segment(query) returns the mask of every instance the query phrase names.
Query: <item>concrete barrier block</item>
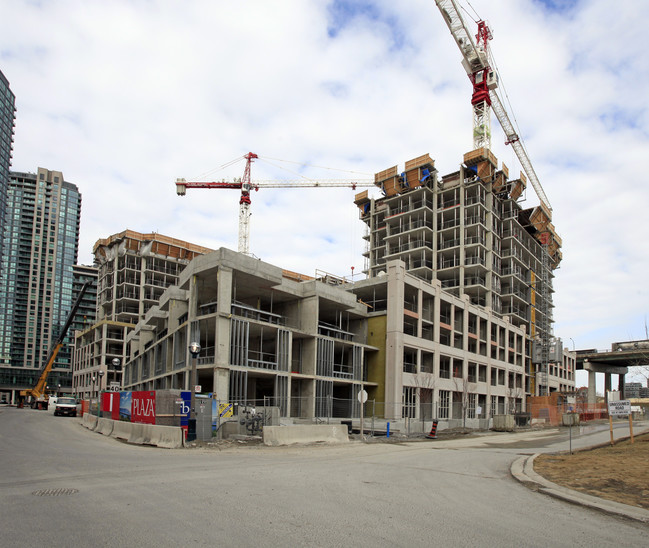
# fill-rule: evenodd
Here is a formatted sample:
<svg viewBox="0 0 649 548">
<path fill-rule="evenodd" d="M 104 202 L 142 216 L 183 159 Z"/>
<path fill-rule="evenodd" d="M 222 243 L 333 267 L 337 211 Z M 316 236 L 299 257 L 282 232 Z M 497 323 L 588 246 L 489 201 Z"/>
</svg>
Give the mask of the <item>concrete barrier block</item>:
<svg viewBox="0 0 649 548">
<path fill-rule="evenodd" d="M 178 427 L 159 425 L 152 425 L 150 436 L 150 443 L 158 447 L 167 448 L 178 448 L 183 446 L 183 433 L 182 428 Z"/>
<path fill-rule="evenodd" d="M 113 425 L 114 421 L 110 419 L 103 418 L 99 418 L 97 428 L 94 430 L 106 436 L 110 436 L 113 430 Z"/>
<path fill-rule="evenodd" d="M 146 425 L 139 423 L 131 423 L 131 434 L 127 441 L 133 444 L 143 444 L 145 437 L 144 428 Z"/>
<path fill-rule="evenodd" d="M 112 432 L 111 436 L 119 439 L 127 441 L 130 437 L 132 432 L 132 423 L 124 421 L 115 421 Z"/>
<path fill-rule="evenodd" d="M 493 430 L 498 431 L 513 431 L 515 424 L 515 420 L 513 415 L 495 415 L 493 418 Z"/>
<path fill-rule="evenodd" d="M 321 442 L 330 443 L 341 443 L 349 441 L 347 426 L 340 424 L 335 424 L 331 425 L 303 425 L 281 426 L 263 426 L 263 444 L 271 446 L 288 445 L 292 444 Z"/>
</svg>

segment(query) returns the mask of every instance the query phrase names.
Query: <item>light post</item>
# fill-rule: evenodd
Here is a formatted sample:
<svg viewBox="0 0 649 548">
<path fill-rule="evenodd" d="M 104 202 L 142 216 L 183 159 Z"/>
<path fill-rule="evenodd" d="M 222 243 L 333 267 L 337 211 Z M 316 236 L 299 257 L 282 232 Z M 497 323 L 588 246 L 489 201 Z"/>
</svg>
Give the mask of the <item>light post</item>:
<svg viewBox="0 0 649 548">
<path fill-rule="evenodd" d="M 95 387 L 96 377 L 94 374 L 92 377 L 92 388 L 90 398 L 90 411 L 92 407 L 92 398 L 94 397 L 95 393 Z"/>
<path fill-rule="evenodd" d="M 120 359 L 116 358 L 113 358 L 111 362 L 113 366 L 114 370 L 113 377 L 116 382 L 117 380 L 117 370 L 121 363 Z M 121 379 L 120 381 L 120 388 L 121 386 Z"/>
<path fill-rule="evenodd" d="M 105 372 L 101 369 L 98 373 L 99 378 L 98 379 L 97 401 L 97 416 L 99 419 L 101 412 L 101 400 L 102 380 L 104 376 Z"/>
<path fill-rule="evenodd" d="M 201 349 L 199 342 L 191 342 L 189 346 L 189 351 L 192 357 L 192 363 L 190 385 L 191 392 L 190 397 L 191 397 L 190 406 L 190 416 L 188 420 L 188 424 L 187 441 L 194 441 L 196 438 L 196 425 L 195 402 L 195 389 L 197 381 L 196 361 Z"/>
</svg>

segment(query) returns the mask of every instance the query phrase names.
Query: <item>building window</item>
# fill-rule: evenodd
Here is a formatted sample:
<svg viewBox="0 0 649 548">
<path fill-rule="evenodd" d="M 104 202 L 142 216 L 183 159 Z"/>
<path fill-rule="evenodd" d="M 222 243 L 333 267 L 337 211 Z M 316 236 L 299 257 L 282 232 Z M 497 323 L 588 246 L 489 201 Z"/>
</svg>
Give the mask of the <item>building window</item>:
<svg viewBox="0 0 649 548">
<path fill-rule="evenodd" d="M 474 393 L 470 393 L 472 394 L 468 394 L 467 418 L 472 419 L 476 417 L 476 396 L 478 396 Z"/>
<path fill-rule="evenodd" d="M 402 418 L 415 418 L 416 414 L 416 387 L 403 386 L 402 403 Z"/>
<path fill-rule="evenodd" d="M 445 390 L 439 390 L 439 419 L 448 419 L 449 415 L 450 392 Z"/>
<path fill-rule="evenodd" d="M 440 372 L 439 374 L 440 378 L 444 378 L 449 379 L 450 377 L 450 358 L 446 356 L 440 356 Z"/>
</svg>

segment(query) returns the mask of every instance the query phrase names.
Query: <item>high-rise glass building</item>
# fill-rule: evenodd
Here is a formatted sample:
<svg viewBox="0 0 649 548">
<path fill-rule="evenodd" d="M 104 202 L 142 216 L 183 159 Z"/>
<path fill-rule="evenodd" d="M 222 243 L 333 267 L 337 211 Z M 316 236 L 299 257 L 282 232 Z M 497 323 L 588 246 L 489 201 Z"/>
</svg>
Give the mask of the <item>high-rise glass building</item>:
<svg viewBox="0 0 649 548">
<path fill-rule="evenodd" d="M 15 97 L 10 88 L 9 83 L 2 72 L 0 70 L 0 228 L 4 228 L 4 222 L 7 199 L 7 192 L 9 181 L 9 173 L 11 168 L 11 164 L 15 119 Z M 1 246 L 2 242 L 0 237 L 0 256 L 2 251 Z"/>
<path fill-rule="evenodd" d="M 52 343 L 59 334 L 75 299 L 73 266 L 77 264 L 81 198 L 81 194 L 75 185 L 65 181 L 61 172 L 38 168 L 37 173 L 11 172 L 5 213 L 4 252 L 1 262 L 2 277 L 0 281 L 0 307 L 3 311 L 0 324 L 0 391 L 9 392 L 14 400 L 17 391 L 33 387 L 46 360 Z M 69 344 L 65 344 L 58 355 L 48 379 L 48 385 L 66 390 L 71 386 L 71 352 Z"/>
</svg>

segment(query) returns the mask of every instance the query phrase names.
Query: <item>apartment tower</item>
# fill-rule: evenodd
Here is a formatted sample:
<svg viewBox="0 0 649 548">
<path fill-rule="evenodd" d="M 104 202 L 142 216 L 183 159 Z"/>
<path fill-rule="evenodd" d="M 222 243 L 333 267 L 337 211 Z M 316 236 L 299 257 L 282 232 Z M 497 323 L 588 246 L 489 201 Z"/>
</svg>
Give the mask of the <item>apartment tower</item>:
<svg viewBox="0 0 649 548">
<path fill-rule="evenodd" d="M 7 196 L 2 264 L 3 277 L 0 282 L 0 307 L 3 311 L 0 327 L 0 390 L 10 390 L 14 398 L 16 392 L 33 386 L 46 359 L 52 343 L 59 334 L 75 299 L 73 288 L 73 266 L 77 263 L 81 199 L 81 194 L 75 185 L 65 181 L 62 172 L 38 168 L 36 173 L 11 172 Z M 58 355 L 48 379 L 49 386 L 69 387 L 71 382 L 70 368 L 71 356 L 69 347 L 66 343 Z"/>
</svg>

